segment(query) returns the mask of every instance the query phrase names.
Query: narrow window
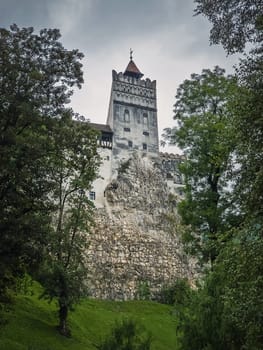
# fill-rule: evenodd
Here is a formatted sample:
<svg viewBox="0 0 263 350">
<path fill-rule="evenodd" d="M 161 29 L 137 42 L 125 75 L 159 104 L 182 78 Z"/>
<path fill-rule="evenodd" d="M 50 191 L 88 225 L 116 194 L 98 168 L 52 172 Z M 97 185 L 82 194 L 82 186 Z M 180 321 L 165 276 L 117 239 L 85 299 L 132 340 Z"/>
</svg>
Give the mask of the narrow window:
<svg viewBox="0 0 263 350">
<path fill-rule="evenodd" d="M 143 150 L 147 151 L 147 144 L 145 143 L 143 143 Z"/>
<path fill-rule="evenodd" d="M 128 145 L 130 149 L 131 148 L 133 147 L 133 142 L 132 141 L 128 141 Z"/>
<path fill-rule="evenodd" d="M 115 104 L 114 107 L 114 119 L 119 119 L 120 113 L 120 106 Z"/>
<path fill-rule="evenodd" d="M 143 124 L 148 126 L 148 117 L 147 113 L 143 113 Z"/>
<path fill-rule="evenodd" d="M 129 123 L 130 121 L 130 115 L 129 110 L 125 109 L 124 114 L 124 122 L 125 122 Z"/>
<path fill-rule="evenodd" d="M 89 199 L 95 201 L 96 197 L 96 195 L 94 191 L 90 191 L 89 194 Z"/>
<path fill-rule="evenodd" d="M 152 126 L 156 126 L 156 116 L 153 114 L 151 118 L 151 124 Z"/>
</svg>

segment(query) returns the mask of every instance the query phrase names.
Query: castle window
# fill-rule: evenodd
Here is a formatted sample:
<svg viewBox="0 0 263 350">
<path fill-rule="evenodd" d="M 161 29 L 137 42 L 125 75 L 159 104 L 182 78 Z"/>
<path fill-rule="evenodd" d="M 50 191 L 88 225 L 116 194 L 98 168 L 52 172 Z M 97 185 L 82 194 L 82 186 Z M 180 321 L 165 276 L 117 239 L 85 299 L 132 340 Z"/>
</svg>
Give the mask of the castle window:
<svg viewBox="0 0 263 350">
<path fill-rule="evenodd" d="M 124 114 L 124 122 L 125 122 L 129 123 L 130 121 L 130 115 L 129 110 L 125 109 Z"/>
<path fill-rule="evenodd" d="M 131 148 L 133 147 L 133 142 L 132 141 L 128 141 L 128 145 L 130 149 Z"/>
<path fill-rule="evenodd" d="M 184 191 L 180 188 L 176 190 L 177 193 L 182 196 L 184 193 Z"/>
<path fill-rule="evenodd" d="M 182 177 L 180 175 L 176 174 L 175 181 L 175 183 L 180 184 L 182 184 Z"/>
<path fill-rule="evenodd" d="M 148 136 L 149 136 L 149 132 L 145 131 L 143 131 L 143 135 Z"/>
<path fill-rule="evenodd" d="M 89 199 L 95 201 L 96 197 L 96 195 L 94 191 L 90 191 L 89 194 Z"/>
<path fill-rule="evenodd" d="M 115 119 L 119 118 L 120 112 L 120 106 L 115 104 L 114 107 L 114 119 Z"/>
<path fill-rule="evenodd" d="M 145 143 L 143 143 L 143 150 L 147 151 L 147 144 Z"/>
<path fill-rule="evenodd" d="M 148 117 L 147 113 L 143 113 L 143 124 L 148 126 Z"/>
<path fill-rule="evenodd" d="M 153 114 L 151 118 L 151 122 L 152 126 L 156 126 L 156 118 L 154 114 Z"/>
<path fill-rule="evenodd" d="M 130 132 L 130 128 L 126 127 L 124 129 L 125 132 Z"/>
</svg>

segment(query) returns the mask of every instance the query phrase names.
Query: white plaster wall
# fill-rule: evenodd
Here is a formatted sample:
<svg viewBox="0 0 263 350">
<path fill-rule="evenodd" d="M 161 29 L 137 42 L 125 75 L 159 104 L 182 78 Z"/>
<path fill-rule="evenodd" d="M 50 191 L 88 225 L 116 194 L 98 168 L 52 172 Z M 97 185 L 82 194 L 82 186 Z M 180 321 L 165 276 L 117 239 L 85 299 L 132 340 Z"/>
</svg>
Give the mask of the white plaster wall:
<svg viewBox="0 0 263 350">
<path fill-rule="evenodd" d="M 105 203 L 104 191 L 105 191 L 106 186 L 110 183 L 112 170 L 111 171 L 112 155 L 112 151 L 111 149 L 103 148 L 98 148 L 98 153 L 99 153 L 101 157 L 102 163 L 99 170 L 99 176 L 93 183 L 91 191 L 94 191 L 96 195 L 96 199 L 95 199 L 94 203 L 97 208 L 103 208 Z"/>
<path fill-rule="evenodd" d="M 170 192 L 173 194 L 177 195 L 179 198 L 183 198 L 183 194 L 184 186 L 183 184 L 179 184 L 175 183 L 176 182 L 172 179 L 173 180 L 167 179 L 166 182 Z"/>
<path fill-rule="evenodd" d="M 143 155 L 147 154 L 151 157 L 157 155 L 159 151 L 159 144 L 157 120 L 156 89 L 156 82 L 149 79 L 137 79 L 129 76 L 125 76 L 121 73 L 117 73 L 113 70 L 113 78 L 108 118 L 107 122 L 111 127 L 114 133 L 113 140 L 113 158 L 112 165 L 113 179 L 117 174 L 117 170 L 122 162 L 126 161 L 131 157 L 134 152 L 138 152 Z M 124 118 L 125 110 L 128 110 L 130 118 L 129 122 Z M 149 117 L 147 124 L 144 119 L 144 113 Z M 143 150 L 143 144 L 147 144 L 147 150 Z M 132 146 L 129 145 L 129 141 L 132 142 Z M 148 135 L 143 134 L 148 132 Z"/>
</svg>

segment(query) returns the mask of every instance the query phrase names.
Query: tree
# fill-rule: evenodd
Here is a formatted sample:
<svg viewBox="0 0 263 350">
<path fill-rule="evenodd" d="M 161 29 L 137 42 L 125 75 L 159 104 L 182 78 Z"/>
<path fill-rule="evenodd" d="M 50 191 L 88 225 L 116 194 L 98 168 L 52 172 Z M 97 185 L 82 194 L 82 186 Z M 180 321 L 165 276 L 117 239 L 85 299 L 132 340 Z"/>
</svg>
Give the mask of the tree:
<svg viewBox="0 0 263 350">
<path fill-rule="evenodd" d="M 213 71 L 204 69 L 201 74 L 192 74 L 191 80 L 186 80 L 178 87 L 174 112 L 177 125 L 171 129 L 166 129 L 166 136 L 170 142 L 180 147 L 185 153 L 186 159 L 181 168 L 185 181 L 185 197 L 179 205 L 178 209 L 184 224 L 190 225 L 190 241 L 196 240 L 194 247 L 202 250 L 202 257 L 213 262 L 217 254 L 219 233 L 224 231 L 227 222 L 226 217 L 230 211 L 231 204 L 227 199 L 228 188 L 226 176 L 232 161 L 232 156 L 235 145 L 234 131 L 231 125 L 232 115 L 228 103 L 236 90 L 236 80 L 232 77 L 226 77 L 223 69 L 216 67 Z"/>
<path fill-rule="evenodd" d="M 229 241 L 222 253 L 219 257 L 215 273 L 220 277 L 220 282 L 223 291 L 221 298 L 223 302 L 222 317 L 223 332 L 225 333 L 225 338 L 229 345 L 235 344 L 235 349 L 263 349 L 263 284 L 262 265 L 263 261 L 262 252 L 263 247 L 262 232 L 262 218 L 260 222 L 257 217 L 257 220 L 251 221 L 243 226 L 243 228 L 234 232 L 233 239 Z"/>
<path fill-rule="evenodd" d="M 254 222 L 249 224 L 240 229 L 232 231 L 233 239 L 230 238 L 218 255 L 213 271 L 205 275 L 204 279 L 198 290 L 192 291 L 191 297 L 185 302 L 183 311 L 180 315 L 179 334 L 181 349 L 188 349 L 192 347 L 197 350 L 208 349 L 228 350 L 251 349 L 262 349 L 263 339 L 263 297 L 262 290 L 263 286 L 262 269 L 262 251 L 263 245 L 262 236 L 262 223 Z"/>
<path fill-rule="evenodd" d="M 263 0 L 257 0 L 194 0 L 197 5 L 195 12 L 196 16 L 201 14 L 206 16 L 213 26 L 210 32 L 210 42 L 213 44 L 217 44 L 221 43 L 226 51 L 229 53 L 239 52 L 243 51 L 247 42 L 254 43 L 262 41 L 263 17 L 262 9 L 263 7 Z"/>
<path fill-rule="evenodd" d="M 49 229 L 52 206 L 49 196 L 52 185 L 49 169 L 49 158 L 52 118 L 62 115 L 73 91 L 74 86 L 80 87 L 83 81 L 80 60 L 84 56 L 76 50 L 69 51 L 65 49 L 59 41 L 60 35 L 59 30 L 43 29 L 38 35 L 34 33 L 33 28 L 22 28 L 12 25 L 9 30 L 0 28 L 0 139 L 0 229 L 1 233 L 0 252 L 0 300 L 7 302 L 8 291 L 14 287 L 16 277 L 22 274 L 25 268 L 35 268 L 41 259 L 43 248 L 47 242 L 47 234 Z"/>
<path fill-rule="evenodd" d="M 88 242 L 87 235 L 90 231 L 92 223 L 93 205 L 88 198 L 88 192 L 96 175 L 100 161 L 97 151 L 97 132 L 91 129 L 88 124 L 80 120 L 78 121 L 72 119 L 70 114 L 66 113 L 62 118 L 54 121 L 53 137 L 49 159 L 49 169 L 53 184 L 50 198 L 54 204 L 54 209 L 52 215 L 52 223 L 49 236 L 49 240 L 45 250 L 44 258 L 38 278 L 44 287 L 43 296 L 51 299 L 56 298 L 59 306 L 59 330 L 62 335 L 69 336 L 70 332 L 67 322 L 68 311 L 83 295 L 87 295 L 87 267 L 85 263 L 85 252 Z"/>
<path fill-rule="evenodd" d="M 263 183 L 262 152 L 263 146 L 262 131 L 263 102 L 262 61 L 262 1 L 213 1 L 195 0 L 198 5 L 195 13 L 206 15 L 213 24 L 209 39 L 213 43 L 222 43 L 227 52 L 231 53 L 243 50 L 247 42 L 252 43 L 254 47 L 240 62 L 236 72 L 239 88 L 230 106 L 233 116 L 232 121 L 236 137 L 235 157 L 237 166 L 232 168 L 231 177 L 233 185 L 233 194 L 232 199 L 242 216 L 240 225 L 234 224 L 231 230 L 226 230 L 225 239 L 213 266 L 213 270 L 205 274 L 203 283 L 185 309 L 181 323 L 181 349 L 187 349 L 192 346 L 196 349 L 262 349 L 263 340 L 262 319 L 262 290 L 263 286 L 262 267 L 262 213 Z"/>
<path fill-rule="evenodd" d="M 236 101 L 235 108 L 235 126 L 239 136 L 238 159 L 240 166 L 240 170 L 238 174 L 238 184 L 236 191 L 241 206 L 245 207 L 250 213 L 254 211 L 254 208 L 258 208 L 257 212 L 262 213 L 262 201 L 263 191 L 262 176 L 263 172 L 262 165 L 262 120 L 263 111 L 262 100 L 263 92 L 262 71 L 263 73 L 262 62 L 263 20 L 263 0 L 254 0 L 244 1 L 240 0 L 234 1 L 221 0 L 216 2 L 212 1 L 196 0 L 197 5 L 196 14 L 202 14 L 206 16 L 213 25 L 210 35 L 210 41 L 215 44 L 221 43 L 228 53 L 232 53 L 238 51 L 242 51 L 248 42 L 253 44 L 253 50 L 241 60 L 239 65 L 236 69 L 236 73 L 241 87 L 239 97 Z"/>
<path fill-rule="evenodd" d="M 237 156 L 239 168 L 236 172 L 236 178 L 237 178 L 235 190 L 236 195 L 239 205 L 249 218 L 257 216 L 262 218 L 263 210 L 263 167 L 262 163 L 263 155 L 263 73 L 262 59 L 263 61 L 262 48 L 256 48 L 247 57 L 241 60 L 237 70 L 238 79 L 241 87 L 239 95 L 233 107 L 236 116 L 234 121 L 238 139 Z"/>
<path fill-rule="evenodd" d="M 210 41 L 215 44 L 221 43 L 228 53 L 243 51 L 246 43 L 252 43 L 253 50 L 241 60 L 239 65 L 236 69 L 236 73 L 241 87 L 239 95 L 234 108 L 234 112 L 236 116 L 234 123 L 239 138 L 238 159 L 240 166 L 240 170 L 237 176 L 237 186 L 235 191 L 239 201 L 239 205 L 249 211 L 248 215 L 255 214 L 255 208 L 257 208 L 256 212 L 260 215 L 262 214 L 262 204 L 263 191 L 262 176 L 263 172 L 262 165 L 262 147 L 263 143 L 262 134 L 262 119 L 263 111 L 262 101 L 263 99 L 262 64 L 263 20 L 263 0 L 251 0 L 247 1 L 239 0 L 233 1 L 221 0 L 216 2 L 201 0 L 196 0 L 197 6 L 194 13 L 205 15 L 213 25 L 210 35 Z"/>
</svg>

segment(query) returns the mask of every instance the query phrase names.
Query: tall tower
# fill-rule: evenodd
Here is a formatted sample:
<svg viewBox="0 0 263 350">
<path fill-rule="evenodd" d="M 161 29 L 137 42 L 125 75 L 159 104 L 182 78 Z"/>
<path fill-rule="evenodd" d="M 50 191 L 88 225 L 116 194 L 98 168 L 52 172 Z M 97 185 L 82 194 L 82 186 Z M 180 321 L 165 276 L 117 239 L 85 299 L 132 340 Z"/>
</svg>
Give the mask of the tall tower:
<svg viewBox="0 0 263 350">
<path fill-rule="evenodd" d="M 109 108 L 107 122 L 113 132 L 112 159 L 112 166 L 113 174 L 122 162 L 128 160 L 133 152 L 141 152 L 155 158 L 159 152 L 158 128 L 157 121 L 156 84 L 156 80 L 142 79 L 143 75 L 139 70 L 133 60 L 131 50 L 130 60 L 124 73 L 117 73 L 114 69 L 112 72 L 112 84 Z"/>
</svg>

